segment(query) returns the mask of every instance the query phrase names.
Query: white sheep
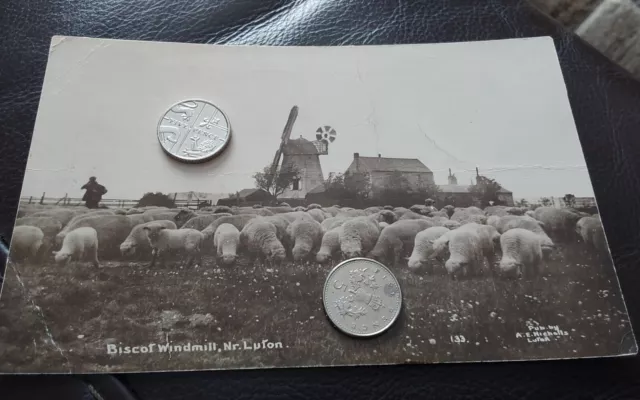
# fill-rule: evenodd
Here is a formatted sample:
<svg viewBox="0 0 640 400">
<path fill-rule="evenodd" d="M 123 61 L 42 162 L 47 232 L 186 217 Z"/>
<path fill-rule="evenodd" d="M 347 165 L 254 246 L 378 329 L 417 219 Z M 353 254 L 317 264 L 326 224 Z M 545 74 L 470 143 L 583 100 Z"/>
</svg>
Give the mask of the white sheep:
<svg viewBox="0 0 640 400">
<path fill-rule="evenodd" d="M 148 226 L 151 224 L 162 226 L 168 229 L 177 229 L 176 225 L 173 221 L 165 220 L 161 220 L 155 221 L 148 222 L 135 226 L 125 240 L 121 243 L 120 248 L 121 254 L 124 256 L 133 256 L 135 253 L 142 256 L 151 254 L 152 249 L 150 244 L 144 227 Z"/>
<path fill-rule="evenodd" d="M 26 225 L 14 227 L 11 243 L 11 249 L 10 254 L 12 259 L 21 260 L 32 259 L 36 259 L 39 251 L 43 243 L 44 235 L 41 229 L 37 227 Z"/>
<path fill-rule="evenodd" d="M 377 221 L 370 218 L 370 216 L 362 216 L 349 219 L 342 226 L 343 228 L 339 236 L 341 251 L 347 258 L 360 257 L 369 252 L 375 245 L 380 234 L 380 229 Z"/>
<path fill-rule="evenodd" d="M 433 242 L 449 231 L 447 228 L 439 226 L 434 226 L 426 229 L 418 233 L 415 238 L 413 251 L 408 261 L 408 268 L 415 271 L 429 261 L 433 259 Z"/>
<path fill-rule="evenodd" d="M 204 239 L 203 233 L 194 229 L 168 229 L 163 226 L 156 224 L 150 224 L 142 228 L 146 231 L 152 250 L 152 260 L 149 267 L 154 267 L 157 258 L 159 258 L 162 264 L 168 253 L 172 251 L 184 251 L 188 257 L 184 267 L 189 267 L 197 257 L 200 264 L 201 262 L 201 246 Z"/>
<path fill-rule="evenodd" d="M 240 240 L 241 246 L 247 250 L 251 261 L 257 257 L 268 260 L 270 262 L 280 263 L 286 259 L 286 251 L 282 243 L 278 238 L 277 229 L 273 223 L 263 218 L 257 218 L 250 221 L 245 225 L 240 233 Z"/>
<path fill-rule="evenodd" d="M 316 261 L 320 263 L 325 263 L 334 258 L 340 249 L 340 242 L 339 237 L 342 230 L 342 226 L 338 226 L 324 233 L 319 251 L 316 255 Z"/>
<path fill-rule="evenodd" d="M 298 218 L 291 223 L 287 228 L 289 243 L 293 244 L 293 247 L 291 251 L 294 261 L 302 261 L 308 258 L 312 252 L 316 251 L 320 246 L 322 240 L 323 232 L 321 225 L 318 221 L 304 218 Z"/>
<path fill-rule="evenodd" d="M 500 242 L 503 256 L 499 264 L 500 271 L 504 274 L 512 274 L 533 276 L 541 273 L 543 268 L 543 253 L 541 243 L 542 237 L 535 233 L 525 229 L 519 228 L 514 228 L 501 235 Z"/>
<path fill-rule="evenodd" d="M 222 261 L 222 263 L 229 265 L 234 263 L 236 259 L 239 242 L 240 231 L 233 225 L 227 223 L 219 225 L 214 235 L 214 246 L 216 247 L 218 259 Z"/>
<path fill-rule="evenodd" d="M 403 252 L 411 252 L 416 235 L 423 230 L 435 226 L 430 220 L 421 218 L 422 219 L 412 219 L 400 220 L 394 223 L 382 230 L 373 250 L 367 256 L 382 262 L 387 261 L 392 265 L 400 261 Z"/>
<path fill-rule="evenodd" d="M 95 268 L 99 266 L 98 255 L 98 233 L 94 228 L 88 227 L 80 227 L 69 232 L 65 237 L 62 244 L 62 248 L 58 252 L 53 251 L 57 265 L 67 265 L 72 259 L 79 260 L 89 258 Z"/>
</svg>

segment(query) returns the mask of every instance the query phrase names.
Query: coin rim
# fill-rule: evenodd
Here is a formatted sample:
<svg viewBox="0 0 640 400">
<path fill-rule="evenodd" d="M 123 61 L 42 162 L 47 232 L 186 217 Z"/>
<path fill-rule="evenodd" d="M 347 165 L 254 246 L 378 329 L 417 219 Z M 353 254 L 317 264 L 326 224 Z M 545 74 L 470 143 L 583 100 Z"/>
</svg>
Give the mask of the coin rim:
<svg viewBox="0 0 640 400">
<path fill-rule="evenodd" d="M 345 334 L 354 337 L 364 338 L 377 336 L 385 332 L 395 324 L 402 311 L 403 302 L 402 291 L 400 283 L 394 273 L 385 265 L 375 260 L 364 257 L 356 257 L 343 261 L 334 267 L 329 273 L 326 278 L 323 290 L 323 304 L 327 317 L 334 327 Z M 353 262 L 356 261 L 366 261 L 374 263 L 384 268 L 394 279 L 398 288 L 399 302 L 398 311 L 392 320 L 390 320 L 386 327 L 376 332 L 362 334 L 349 332 L 340 327 L 337 323 L 334 322 L 328 311 L 327 300 L 327 289 L 332 275 L 344 264 Z"/>
<path fill-rule="evenodd" d="M 228 146 L 232 139 L 232 129 L 230 120 L 225 112 L 215 104 L 210 101 L 199 98 L 192 98 L 180 101 L 169 106 L 168 110 L 163 113 L 158 122 L 156 129 L 156 137 L 160 146 L 164 152 L 172 158 L 183 163 L 194 164 L 206 162 L 218 156 Z M 195 159 L 185 159 L 173 154 L 164 147 L 159 137 L 159 129 L 163 120 L 165 115 L 175 106 L 189 101 L 204 102 L 214 107 L 220 111 L 226 120 L 228 128 L 228 136 L 226 142 L 219 148 L 216 151 L 201 158 Z"/>
</svg>

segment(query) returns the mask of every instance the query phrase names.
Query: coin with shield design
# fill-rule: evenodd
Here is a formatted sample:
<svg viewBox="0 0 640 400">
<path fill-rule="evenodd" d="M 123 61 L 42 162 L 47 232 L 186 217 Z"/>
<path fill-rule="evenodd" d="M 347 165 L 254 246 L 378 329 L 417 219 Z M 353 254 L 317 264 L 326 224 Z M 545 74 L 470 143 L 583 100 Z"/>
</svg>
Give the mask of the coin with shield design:
<svg viewBox="0 0 640 400">
<path fill-rule="evenodd" d="M 340 263 L 329 273 L 324 286 L 323 299 L 326 314 L 337 329 L 349 335 L 357 337 L 369 337 L 381 334 L 392 326 L 396 321 L 400 314 L 402 303 L 402 295 L 398 281 L 390 269 L 377 261 L 365 258 L 353 258 Z"/>
<path fill-rule="evenodd" d="M 228 144 L 231 138 L 231 126 L 228 118 L 222 110 L 208 101 L 200 100 L 186 100 L 171 106 L 162 117 L 158 124 L 157 133 L 158 140 L 161 146 L 166 153 L 177 160 L 189 163 L 203 162 L 209 160 L 222 152 Z"/>
</svg>

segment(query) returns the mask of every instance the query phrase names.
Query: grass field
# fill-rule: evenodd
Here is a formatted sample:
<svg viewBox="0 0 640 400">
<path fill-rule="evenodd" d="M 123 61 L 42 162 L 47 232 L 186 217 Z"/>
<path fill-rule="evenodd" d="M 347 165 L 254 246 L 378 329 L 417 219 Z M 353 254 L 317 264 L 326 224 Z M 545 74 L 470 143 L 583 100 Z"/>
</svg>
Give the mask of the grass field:
<svg viewBox="0 0 640 400">
<path fill-rule="evenodd" d="M 111 372 L 334 365 L 477 361 L 602 356 L 618 353 L 622 339 L 631 329 L 624 308 L 611 262 L 586 253 L 581 243 L 559 246 L 548 264 L 546 275 L 533 281 L 492 279 L 487 272 L 480 278 L 454 281 L 438 269 L 434 274 L 410 273 L 404 264 L 393 267 L 402 288 L 404 304 L 401 317 L 387 333 L 372 339 L 352 339 L 334 329 L 325 316 L 321 300 L 323 284 L 331 266 L 286 264 L 278 268 L 261 265 L 248 265 L 244 257 L 236 266 L 217 268 L 213 257 L 205 257 L 202 266 L 185 269 L 170 262 L 164 267 L 148 268 L 148 262 L 103 261 L 99 269 L 92 268 L 89 263 L 79 263 L 64 267 L 21 264 L 8 266 L 0 308 L 0 372 Z M 241 345 L 235 350 L 108 355 L 107 345 L 134 346 L 168 343 L 176 344 L 235 343 Z M 283 343 L 281 349 L 243 349 L 264 340 Z M 557 332 L 548 342 L 530 342 L 535 332 Z"/>
</svg>

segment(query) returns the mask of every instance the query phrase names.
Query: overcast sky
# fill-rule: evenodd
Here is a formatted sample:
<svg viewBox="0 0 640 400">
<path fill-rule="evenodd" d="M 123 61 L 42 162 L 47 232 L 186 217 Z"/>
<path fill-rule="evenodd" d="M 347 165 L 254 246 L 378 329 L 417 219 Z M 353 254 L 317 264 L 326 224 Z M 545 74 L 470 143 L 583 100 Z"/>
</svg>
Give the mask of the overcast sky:
<svg viewBox="0 0 640 400">
<path fill-rule="evenodd" d="M 271 162 L 291 107 L 298 104 L 300 112 L 291 136 L 313 140 L 318 126 L 329 125 L 336 129 L 338 137 L 321 160 L 325 178 L 328 172 L 345 172 L 354 155 L 418 158 L 434 172 L 436 183 L 447 184 L 447 170 L 451 167 L 461 184 L 469 184 L 478 166 L 482 174 L 496 179 L 518 198 L 534 198 L 572 193 L 578 196 L 594 196 L 576 131 L 552 40 L 545 38 L 454 44 L 312 48 L 234 47 L 122 41 L 76 38 L 54 38 L 22 195 L 82 197 L 81 185 L 93 174 L 110 190 L 106 198 L 138 199 L 146 191 L 176 192 L 189 191 L 227 193 L 253 186 L 252 174 Z M 229 117 L 234 137 L 227 150 L 213 161 L 198 165 L 181 164 L 166 157 L 156 139 L 156 128 L 161 115 L 175 102 L 196 98 L 207 99 L 220 107 Z"/>
</svg>

